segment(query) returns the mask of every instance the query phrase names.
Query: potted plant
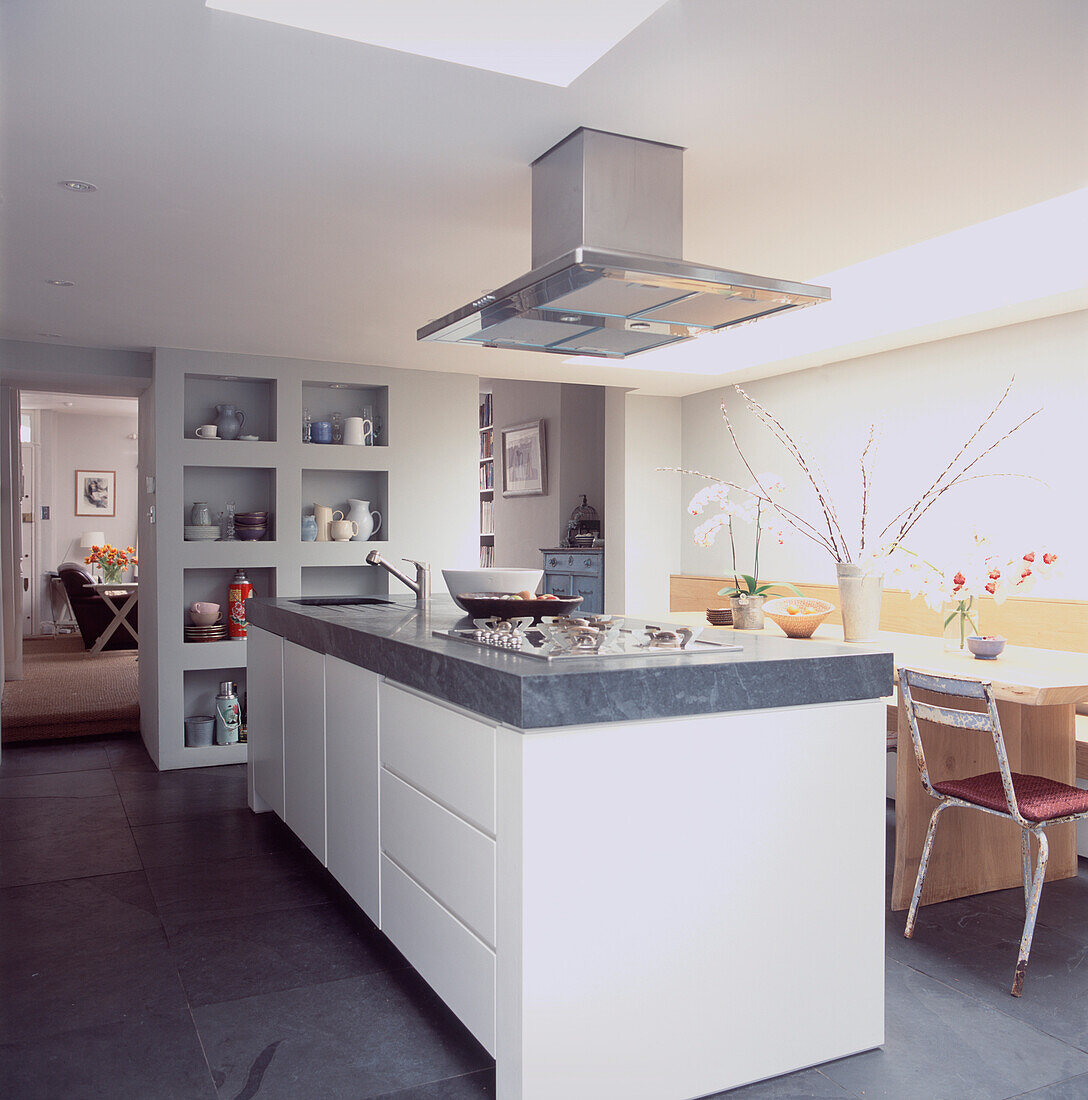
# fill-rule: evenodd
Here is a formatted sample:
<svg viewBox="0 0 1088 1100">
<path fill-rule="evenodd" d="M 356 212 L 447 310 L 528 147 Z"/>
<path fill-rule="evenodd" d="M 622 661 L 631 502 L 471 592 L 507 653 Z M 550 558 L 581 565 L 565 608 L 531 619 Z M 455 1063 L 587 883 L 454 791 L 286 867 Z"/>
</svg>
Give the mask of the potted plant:
<svg viewBox="0 0 1088 1100">
<path fill-rule="evenodd" d="M 766 597 L 782 586 L 800 596 L 800 590 L 788 582 L 759 583 L 759 553 L 761 537 L 767 532 L 781 544 L 784 540 L 783 526 L 775 522 L 772 512 L 765 512 L 763 500 L 751 490 L 746 490 L 746 498 L 740 502 L 731 498 L 727 487 L 720 482 L 703 487 L 689 502 L 689 514 L 701 515 L 708 505 L 716 504 L 719 512 L 702 523 L 694 532 L 694 541 L 699 545 L 710 547 L 721 530 L 728 530 L 731 550 L 733 584 L 723 587 L 717 594 L 729 597 L 733 626 L 738 629 L 762 629 L 764 625 L 763 605 Z M 754 524 L 753 566 L 751 574 L 739 572 L 737 561 L 735 519 Z M 779 492 L 783 489 L 780 481 L 766 474 L 762 481 L 769 491 Z"/>
</svg>

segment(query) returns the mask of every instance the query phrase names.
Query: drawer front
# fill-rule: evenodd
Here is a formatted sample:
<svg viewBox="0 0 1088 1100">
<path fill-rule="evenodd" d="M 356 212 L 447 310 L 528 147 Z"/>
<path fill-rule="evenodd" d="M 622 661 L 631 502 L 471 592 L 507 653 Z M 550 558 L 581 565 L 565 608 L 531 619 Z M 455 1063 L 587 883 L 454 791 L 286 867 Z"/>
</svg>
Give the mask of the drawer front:
<svg viewBox="0 0 1088 1100">
<path fill-rule="evenodd" d="M 571 563 L 567 567 L 571 573 L 583 576 L 587 575 L 596 576 L 600 574 L 603 558 L 600 554 L 587 554 L 583 552 L 577 552 L 572 555 Z"/>
<path fill-rule="evenodd" d="M 583 600 L 578 610 L 583 612 L 603 614 L 603 584 L 597 577 L 588 577 L 578 576 L 573 579 L 573 595 L 583 596 Z"/>
<path fill-rule="evenodd" d="M 384 769 L 381 774 L 381 849 L 491 947 L 495 946 L 495 841 Z"/>
<path fill-rule="evenodd" d="M 493 1057 L 495 1053 L 495 954 L 384 854 L 381 861 L 381 894 L 382 930 L 413 966 Z"/>
<path fill-rule="evenodd" d="M 437 703 L 423 699 L 383 681 L 380 688 L 381 762 L 390 770 L 439 803 L 490 835 L 495 834 L 495 735 L 493 727 Z"/>
<path fill-rule="evenodd" d="M 573 594 L 573 578 L 569 573 L 545 573 L 544 582 L 544 591 L 558 596 L 569 596 Z"/>
</svg>

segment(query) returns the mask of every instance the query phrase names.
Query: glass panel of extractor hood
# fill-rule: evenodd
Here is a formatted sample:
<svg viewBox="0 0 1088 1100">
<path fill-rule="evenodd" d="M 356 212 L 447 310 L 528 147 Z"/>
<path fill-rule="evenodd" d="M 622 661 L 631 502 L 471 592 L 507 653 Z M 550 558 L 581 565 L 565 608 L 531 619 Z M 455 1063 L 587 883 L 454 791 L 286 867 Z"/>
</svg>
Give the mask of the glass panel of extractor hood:
<svg viewBox="0 0 1088 1100">
<path fill-rule="evenodd" d="M 597 326 L 581 323 L 565 323 L 537 315 L 511 316 L 488 325 L 489 316 L 486 309 L 481 316 L 481 324 L 475 332 L 460 333 L 456 339 L 487 344 L 496 343 L 544 348 L 576 336 L 593 332 Z"/>
<path fill-rule="evenodd" d="M 733 295 L 721 293 L 704 293 L 693 295 L 658 308 L 648 310 L 638 316 L 647 320 L 693 325 L 708 329 L 714 329 L 750 320 L 776 312 L 813 304 L 817 299 L 759 290 L 745 289 L 736 291 Z"/>
<path fill-rule="evenodd" d="M 688 335 L 675 335 L 668 333 L 606 327 L 551 346 L 553 351 L 592 356 L 624 357 L 688 339 Z"/>
<path fill-rule="evenodd" d="M 623 280 L 601 273 L 579 268 L 574 273 L 582 284 L 567 292 L 554 295 L 550 294 L 559 278 L 546 280 L 539 296 L 539 303 L 554 311 L 568 310 L 572 313 L 585 313 L 622 318 L 643 314 L 645 311 L 665 307 L 690 294 L 679 292 L 672 288 L 644 285 Z"/>
</svg>

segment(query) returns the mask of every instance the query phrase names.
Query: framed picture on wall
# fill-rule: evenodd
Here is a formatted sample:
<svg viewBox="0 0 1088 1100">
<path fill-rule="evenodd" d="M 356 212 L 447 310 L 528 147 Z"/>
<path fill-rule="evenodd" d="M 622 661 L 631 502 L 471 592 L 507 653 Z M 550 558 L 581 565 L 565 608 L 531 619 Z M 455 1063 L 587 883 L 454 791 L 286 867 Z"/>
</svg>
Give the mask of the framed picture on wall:
<svg viewBox="0 0 1088 1100">
<path fill-rule="evenodd" d="M 76 483 L 75 516 L 115 516 L 116 512 L 115 489 L 116 471 L 100 471 L 79 470 L 75 472 Z"/>
<path fill-rule="evenodd" d="M 502 429 L 503 496 L 508 497 L 546 494 L 546 457 L 544 420 L 538 420 Z"/>
</svg>

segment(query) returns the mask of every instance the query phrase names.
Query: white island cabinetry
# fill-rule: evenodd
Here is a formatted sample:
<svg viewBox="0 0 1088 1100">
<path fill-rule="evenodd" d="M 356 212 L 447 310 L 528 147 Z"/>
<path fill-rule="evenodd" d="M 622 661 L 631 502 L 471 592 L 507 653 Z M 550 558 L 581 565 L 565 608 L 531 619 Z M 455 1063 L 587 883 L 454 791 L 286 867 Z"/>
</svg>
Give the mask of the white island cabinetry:
<svg viewBox="0 0 1088 1100">
<path fill-rule="evenodd" d="M 873 1048 L 883 1042 L 884 826 L 884 704 L 879 698 L 531 729 L 515 728 L 287 640 L 283 662 L 285 819 L 496 1060 L 496 1100 L 688 1100 Z M 263 742 L 278 735 L 273 705 L 266 698 L 250 718 L 251 760 L 259 778 L 275 755 Z M 274 647 L 258 632 L 250 651 L 250 691 L 278 690 Z M 256 794 L 275 805 L 259 780 Z"/>
</svg>

